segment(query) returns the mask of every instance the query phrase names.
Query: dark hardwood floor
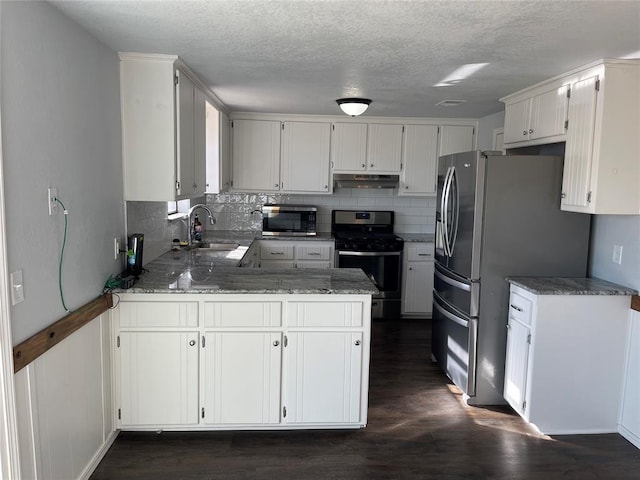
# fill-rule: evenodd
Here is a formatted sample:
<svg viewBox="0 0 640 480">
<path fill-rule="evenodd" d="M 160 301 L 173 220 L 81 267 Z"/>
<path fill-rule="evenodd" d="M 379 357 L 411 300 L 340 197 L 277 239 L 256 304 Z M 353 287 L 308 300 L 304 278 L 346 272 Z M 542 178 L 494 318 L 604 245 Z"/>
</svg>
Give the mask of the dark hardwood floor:
<svg viewBox="0 0 640 480">
<path fill-rule="evenodd" d="M 429 360 L 430 321 L 377 321 L 373 324 L 368 427 L 362 430 L 332 431 L 224 432 L 183 433 L 167 432 L 161 434 L 122 432 L 91 478 L 95 480 L 114 479 L 302 479 L 556 479 L 605 480 L 640 479 L 640 451 L 618 434 L 546 437 L 538 434 L 508 408 L 481 408 L 465 406 L 459 393 Z"/>
</svg>

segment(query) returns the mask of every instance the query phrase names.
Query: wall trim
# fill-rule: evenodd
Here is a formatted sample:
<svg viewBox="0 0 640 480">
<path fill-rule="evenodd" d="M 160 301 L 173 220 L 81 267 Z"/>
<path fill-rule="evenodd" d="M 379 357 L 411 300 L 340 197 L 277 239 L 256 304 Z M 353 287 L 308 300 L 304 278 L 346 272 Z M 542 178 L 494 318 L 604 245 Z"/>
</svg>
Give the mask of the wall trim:
<svg viewBox="0 0 640 480">
<path fill-rule="evenodd" d="M 114 429 L 99 450 L 96 453 L 91 461 L 84 470 L 78 478 L 78 480 L 88 480 L 91 476 L 110 448 L 115 441 L 120 431 Z"/>
<path fill-rule="evenodd" d="M 14 373 L 16 373 L 54 346 L 85 325 L 102 314 L 113 306 L 113 302 L 111 293 L 106 293 L 77 309 L 14 347 L 13 351 Z"/>
</svg>

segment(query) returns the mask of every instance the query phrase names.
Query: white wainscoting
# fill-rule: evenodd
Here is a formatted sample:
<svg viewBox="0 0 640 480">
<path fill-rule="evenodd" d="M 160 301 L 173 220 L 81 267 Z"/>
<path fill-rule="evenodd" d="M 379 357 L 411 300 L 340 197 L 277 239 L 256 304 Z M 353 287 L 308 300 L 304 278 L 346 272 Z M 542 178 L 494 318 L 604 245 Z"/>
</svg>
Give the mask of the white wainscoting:
<svg viewBox="0 0 640 480">
<path fill-rule="evenodd" d="M 20 457 L 20 463 L 23 478 L 37 480 L 88 479 L 116 437 L 115 425 L 112 413 L 110 311 L 92 321 L 48 351 L 15 375 Z"/>
<path fill-rule="evenodd" d="M 640 449 L 640 312 L 631 310 L 630 315 L 627 345 L 626 361 L 619 422 L 618 429 L 620 434 Z"/>
</svg>

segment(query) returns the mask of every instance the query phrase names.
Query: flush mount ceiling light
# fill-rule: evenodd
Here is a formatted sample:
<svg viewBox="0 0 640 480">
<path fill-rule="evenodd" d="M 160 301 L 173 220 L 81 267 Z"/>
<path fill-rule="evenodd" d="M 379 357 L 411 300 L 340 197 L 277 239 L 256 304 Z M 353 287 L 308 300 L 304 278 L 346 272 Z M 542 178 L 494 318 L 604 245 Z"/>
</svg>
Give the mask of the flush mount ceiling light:
<svg viewBox="0 0 640 480">
<path fill-rule="evenodd" d="M 336 100 L 336 101 L 344 113 L 354 117 L 363 114 L 367 109 L 371 102 L 371 99 L 359 98 L 344 98 Z"/>
</svg>

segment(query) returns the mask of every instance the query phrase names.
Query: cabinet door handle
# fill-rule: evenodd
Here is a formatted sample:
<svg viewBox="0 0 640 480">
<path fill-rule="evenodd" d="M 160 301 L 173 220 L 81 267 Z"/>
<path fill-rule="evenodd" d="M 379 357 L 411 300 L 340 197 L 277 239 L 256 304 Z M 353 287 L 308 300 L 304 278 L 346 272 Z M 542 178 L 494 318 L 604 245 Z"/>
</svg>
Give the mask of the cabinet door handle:
<svg viewBox="0 0 640 480">
<path fill-rule="evenodd" d="M 196 342 L 195 340 L 191 340 L 189 343 L 190 346 L 195 346 Z"/>
<path fill-rule="evenodd" d="M 275 252 L 273 251 L 269 253 L 272 255 L 284 255 L 284 252 Z"/>
<path fill-rule="evenodd" d="M 525 135 L 527 135 L 527 131 L 525 129 L 523 132 L 523 135 L 527 136 Z"/>
<path fill-rule="evenodd" d="M 276 339 L 273 343 L 273 346 L 277 347 L 278 345 L 279 347 L 280 342 L 277 340 Z"/>
<path fill-rule="evenodd" d="M 411 271 L 414 269 L 411 267 L 409 267 L 408 270 Z"/>
<path fill-rule="evenodd" d="M 407 185 L 405 185 L 405 189 L 409 189 L 409 186 Z"/>
<path fill-rule="evenodd" d="M 515 305 L 511 304 L 510 303 L 510 307 L 517 311 L 522 312 L 523 312 L 523 309 Z"/>
<path fill-rule="evenodd" d="M 279 187 L 279 184 L 274 184 L 274 187 L 277 188 Z"/>
<path fill-rule="evenodd" d="M 359 340 L 355 340 L 354 344 L 355 346 L 359 346 L 361 345 L 361 341 Z"/>
<path fill-rule="evenodd" d="M 533 134 L 534 132 L 533 128 L 532 130 L 531 128 L 529 131 L 529 134 Z"/>
<path fill-rule="evenodd" d="M 362 168 L 366 168 L 366 164 L 362 164 L 361 166 Z"/>
<path fill-rule="evenodd" d="M 374 164 L 370 164 L 370 167 L 373 168 L 374 166 Z"/>
<path fill-rule="evenodd" d="M 326 190 L 328 190 L 328 185 L 325 185 L 324 188 Z"/>
</svg>

